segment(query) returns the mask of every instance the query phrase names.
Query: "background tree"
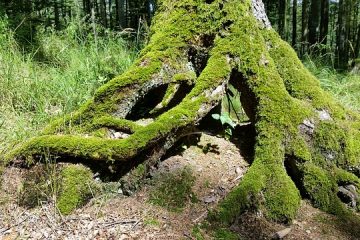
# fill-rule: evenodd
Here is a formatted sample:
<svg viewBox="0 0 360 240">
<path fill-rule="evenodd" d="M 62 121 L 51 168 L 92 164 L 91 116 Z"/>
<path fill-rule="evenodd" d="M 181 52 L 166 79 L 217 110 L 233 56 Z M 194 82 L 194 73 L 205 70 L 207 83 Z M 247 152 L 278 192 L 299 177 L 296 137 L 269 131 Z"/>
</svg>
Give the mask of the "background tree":
<svg viewBox="0 0 360 240">
<path fill-rule="evenodd" d="M 292 18 L 292 45 L 295 49 L 297 42 L 297 24 L 298 26 L 297 17 L 297 13 L 298 9 L 297 7 L 298 3 L 297 0 L 293 0 L 293 9 L 292 13 L 293 17 Z"/>
<path fill-rule="evenodd" d="M 321 3 L 321 11 L 320 30 L 320 37 L 319 39 L 321 44 L 322 44 L 326 45 L 327 43 L 328 34 L 329 24 L 329 0 L 322 0 Z"/>
</svg>

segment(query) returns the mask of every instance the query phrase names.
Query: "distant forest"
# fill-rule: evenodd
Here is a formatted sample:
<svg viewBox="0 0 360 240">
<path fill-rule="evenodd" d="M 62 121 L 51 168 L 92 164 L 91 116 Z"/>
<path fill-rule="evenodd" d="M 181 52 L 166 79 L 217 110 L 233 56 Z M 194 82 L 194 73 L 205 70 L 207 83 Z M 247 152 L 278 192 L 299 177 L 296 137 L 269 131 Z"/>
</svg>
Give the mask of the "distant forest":
<svg viewBox="0 0 360 240">
<path fill-rule="evenodd" d="M 309 55 L 317 57 L 341 70 L 347 70 L 358 62 L 360 47 L 360 0 L 263 0 L 270 20 L 283 39 L 289 42 L 297 51 L 300 56 Z M 17 29 L 17 34 L 25 36 L 30 42 L 37 25 L 52 26 L 59 31 L 66 26 L 68 21 L 76 17 L 86 22 L 99 24 L 105 28 L 117 31 L 132 30 L 136 32 L 142 24 L 149 24 L 156 7 L 156 0 L 9 0 L 0 0 L 0 14 L 6 14 L 13 27 Z"/>
</svg>

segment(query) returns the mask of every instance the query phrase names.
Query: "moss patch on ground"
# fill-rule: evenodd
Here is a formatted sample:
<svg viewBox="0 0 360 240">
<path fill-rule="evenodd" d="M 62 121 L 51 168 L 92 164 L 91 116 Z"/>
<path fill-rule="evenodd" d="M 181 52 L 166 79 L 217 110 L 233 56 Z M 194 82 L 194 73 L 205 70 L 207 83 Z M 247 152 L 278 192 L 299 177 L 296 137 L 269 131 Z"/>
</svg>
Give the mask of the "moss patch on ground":
<svg viewBox="0 0 360 240">
<path fill-rule="evenodd" d="M 89 199 L 93 197 L 96 190 L 96 186 L 93 180 L 93 174 L 90 169 L 86 168 L 81 165 L 71 165 L 64 167 L 61 171 L 62 184 L 57 201 L 57 206 L 60 212 L 65 215 L 69 214 L 78 207 L 83 206 Z"/>
<path fill-rule="evenodd" d="M 186 167 L 182 169 L 178 169 L 173 172 L 165 173 L 160 173 L 156 176 L 155 176 L 153 181 L 154 187 L 150 194 L 150 202 L 157 205 L 164 207 L 171 211 L 181 211 L 186 205 L 190 201 L 196 200 L 196 197 L 193 192 L 192 188 L 195 182 L 195 178 L 193 174 L 191 169 Z"/>
</svg>

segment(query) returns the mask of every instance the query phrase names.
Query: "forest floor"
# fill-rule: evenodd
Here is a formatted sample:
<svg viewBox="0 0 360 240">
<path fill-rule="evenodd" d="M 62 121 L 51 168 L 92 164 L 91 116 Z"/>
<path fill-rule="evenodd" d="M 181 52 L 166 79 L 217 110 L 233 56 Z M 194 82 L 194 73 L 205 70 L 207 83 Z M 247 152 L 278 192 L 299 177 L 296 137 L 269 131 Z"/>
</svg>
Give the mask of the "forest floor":
<svg viewBox="0 0 360 240">
<path fill-rule="evenodd" d="M 242 177 L 247 171 L 249 164 L 245 161 L 236 145 L 222 138 L 203 134 L 197 144 L 186 148 L 182 152 L 168 158 L 161 163 L 157 171 L 164 173 L 176 171 L 185 167 L 190 167 L 195 178 L 195 182 L 192 188 L 192 194 L 196 197 L 196 201 L 188 201 L 182 210 L 173 212 L 163 207 L 152 204 L 149 200 L 155 184 L 146 184 L 132 196 L 125 196 L 119 193 L 104 194 L 91 200 L 88 204 L 67 216 L 61 216 L 52 203 L 45 203 L 38 207 L 31 209 L 26 209 L 17 205 L 17 198 L 16 193 L 19 187 L 24 170 L 13 168 L 8 168 L 3 176 L 3 188 L 4 195 L 0 196 L 0 239 L 122 239 L 210 239 L 207 234 L 200 226 L 210 210 L 215 208 L 221 199 L 225 197 L 228 192 L 240 182 Z M 332 239 L 337 240 L 356 239 L 351 232 L 352 226 L 341 224 L 338 219 L 311 206 L 307 201 L 303 201 L 298 215 L 291 225 L 276 224 L 266 220 L 261 216 L 251 213 L 245 213 L 238 218 L 231 229 L 239 234 L 242 239 L 272 239 L 276 232 L 290 227 L 290 233 L 283 239 Z M 203 238 L 199 238 L 201 232 Z"/>
</svg>

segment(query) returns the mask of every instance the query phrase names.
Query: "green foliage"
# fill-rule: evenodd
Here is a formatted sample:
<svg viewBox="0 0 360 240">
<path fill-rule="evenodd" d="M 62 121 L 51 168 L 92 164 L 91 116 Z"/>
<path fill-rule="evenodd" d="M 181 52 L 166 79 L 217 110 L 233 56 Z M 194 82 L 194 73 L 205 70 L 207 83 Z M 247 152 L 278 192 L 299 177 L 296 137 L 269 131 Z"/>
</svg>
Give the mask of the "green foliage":
<svg viewBox="0 0 360 240">
<path fill-rule="evenodd" d="M 212 114 L 212 118 L 221 122 L 221 123 L 224 128 L 224 132 L 226 137 L 229 138 L 232 136 L 232 131 L 236 126 L 236 122 L 235 124 L 227 112 L 220 114 Z"/>
<path fill-rule="evenodd" d="M 228 125 L 232 128 L 235 128 L 236 124 L 233 122 L 228 113 L 223 113 L 225 114 L 212 114 L 212 116 L 215 120 L 219 120 L 223 126 L 224 125 L 226 124 Z"/>
<path fill-rule="evenodd" d="M 154 177 L 154 187 L 150 194 L 150 202 L 157 205 L 164 207 L 171 211 L 181 211 L 186 205 L 190 201 L 197 200 L 193 192 L 192 193 L 192 188 L 195 182 L 195 176 L 190 168 L 186 167 L 182 169 L 178 169 L 173 172 L 165 173 L 161 173 Z"/>
<path fill-rule="evenodd" d="M 24 176 L 23 182 L 21 188 L 19 192 L 19 204 L 25 206 L 29 207 L 33 207 L 37 206 L 43 202 L 54 200 L 59 193 L 61 186 L 61 177 L 59 167 L 49 160 L 46 164 L 39 164 L 30 169 Z"/>
<path fill-rule="evenodd" d="M 200 226 L 197 225 L 193 227 L 192 232 L 192 237 L 196 239 L 197 240 L 205 240 L 205 237 L 203 235 L 202 230 Z"/>
</svg>

